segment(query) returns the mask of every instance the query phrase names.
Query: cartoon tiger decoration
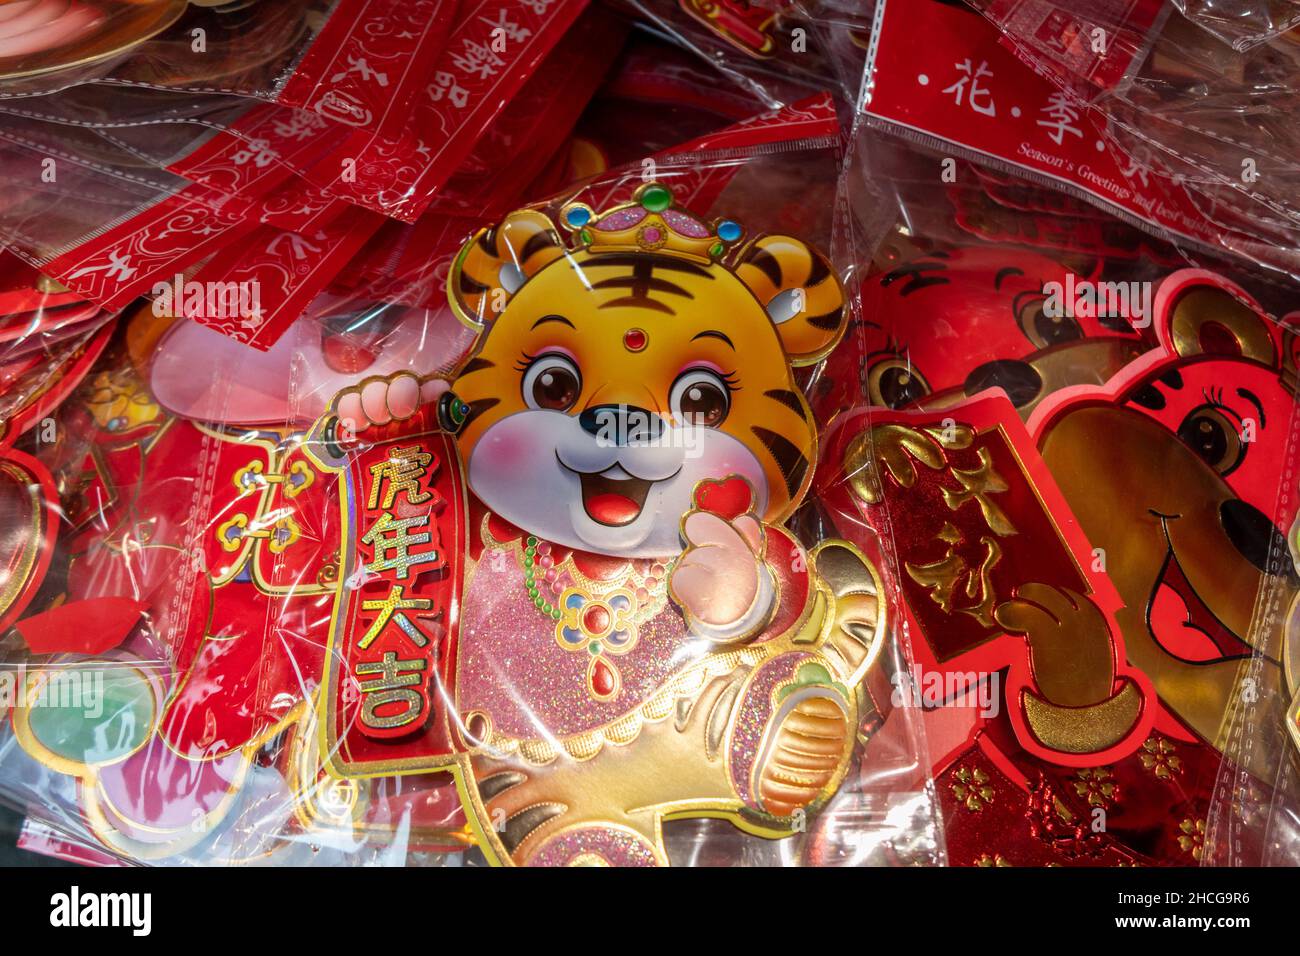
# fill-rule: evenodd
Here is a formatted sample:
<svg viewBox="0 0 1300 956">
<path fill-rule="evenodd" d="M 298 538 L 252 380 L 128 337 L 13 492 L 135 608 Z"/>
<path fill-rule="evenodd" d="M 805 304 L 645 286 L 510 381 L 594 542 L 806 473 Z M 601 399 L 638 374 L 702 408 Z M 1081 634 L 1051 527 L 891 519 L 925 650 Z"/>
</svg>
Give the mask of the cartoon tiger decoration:
<svg viewBox="0 0 1300 956">
<path fill-rule="evenodd" d="M 710 225 L 675 207 L 667 187 L 648 183 L 627 203 L 601 214 L 575 203 L 561 213 L 571 241 L 540 211 L 521 210 L 467 241 L 449 271 L 448 294 L 461 319 L 483 329 L 477 348 L 450 385 L 403 375 L 366 382 L 338 398 L 339 417 L 382 427 L 436 398 L 442 425 L 454 433 L 479 519 L 462 608 L 455 707 L 472 758 L 474 789 L 466 802 L 491 859 L 515 864 L 667 864 L 662 822 L 677 817 L 724 816 L 746 831 L 772 837 L 789 835 L 837 790 L 863 723 L 877 714 L 862 681 L 878 655 L 885 628 L 877 571 L 849 543 L 828 540 L 808 554 L 779 524 L 798 507 L 812 478 L 817 430 L 791 369 L 824 358 L 843 333 L 843 291 L 822 255 L 797 239 L 771 235 L 742 242 L 741 227 L 725 219 Z"/>
</svg>

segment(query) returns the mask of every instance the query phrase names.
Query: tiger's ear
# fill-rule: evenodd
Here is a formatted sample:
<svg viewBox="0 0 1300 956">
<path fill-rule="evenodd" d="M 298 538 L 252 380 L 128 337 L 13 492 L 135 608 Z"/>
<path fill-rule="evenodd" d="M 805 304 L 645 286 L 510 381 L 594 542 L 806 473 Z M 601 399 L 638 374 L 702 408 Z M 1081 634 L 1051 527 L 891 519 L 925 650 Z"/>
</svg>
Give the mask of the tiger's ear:
<svg viewBox="0 0 1300 956">
<path fill-rule="evenodd" d="M 797 366 L 815 363 L 831 351 L 843 334 L 845 322 L 843 289 L 832 267 L 820 253 L 798 239 L 777 235 L 761 237 L 748 243 L 737 255 L 735 273 L 763 305 L 774 324 L 791 363 Z"/>
<path fill-rule="evenodd" d="M 531 210 L 511 212 L 499 225 L 481 230 L 469 239 L 460 250 L 449 271 L 447 287 L 448 299 L 459 319 L 474 328 L 479 328 L 495 319 L 504 309 L 509 300 L 533 275 L 564 254 L 564 248 L 552 221 L 541 213 Z"/>
<path fill-rule="evenodd" d="M 1167 277 L 1158 289 L 1154 308 L 1157 337 L 1167 349 L 1182 357 L 1210 354 L 1245 357 L 1278 368 L 1282 368 L 1279 329 L 1267 319 L 1260 305 L 1235 283 L 1210 271 L 1189 269 L 1176 272 Z"/>
</svg>

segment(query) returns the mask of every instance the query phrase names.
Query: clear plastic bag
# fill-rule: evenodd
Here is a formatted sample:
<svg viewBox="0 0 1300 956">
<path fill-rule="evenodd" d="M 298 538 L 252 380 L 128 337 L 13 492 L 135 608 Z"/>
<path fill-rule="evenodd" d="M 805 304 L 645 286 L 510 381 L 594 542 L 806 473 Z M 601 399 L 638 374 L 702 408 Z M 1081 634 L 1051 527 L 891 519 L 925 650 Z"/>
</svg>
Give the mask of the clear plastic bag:
<svg viewBox="0 0 1300 956">
<path fill-rule="evenodd" d="M 435 0 L 291 0 L 229 4 L 177 0 L 19 0 L 6 6 L 0 25 L 0 96 L 28 98 L 86 83 L 242 95 L 315 112 L 350 126 L 399 129 L 412 109 L 443 39 L 455 4 Z"/>
<path fill-rule="evenodd" d="M 1177 10 L 1152 2 L 1106 4 L 1081 12 L 1049 2 L 970 0 L 1003 34 L 1003 43 L 1059 88 L 1064 103 L 1077 114 L 1091 111 L 1124 162 L 1171 181 L 1193 203 L 1199 216 L 1258 245 L 1268 258 L 1296 276 L 1297 223 L 1296 190 L 1300 181 L 1295 134 L 1297 44 L 1290 4 L 1175 4 Z M 1245 252 L 1244 243 L 1229 244 Z"/>
<path fill-rule="evenodd" d="M 130 314 L 78 393 L 59 407 L 49 442 L 32 434 L 5 464 L 42 476 L 40 496 L 3 495 L 3 508 L 44 522 L 13 551 L 39 554 L 2 646 L 4 685 L 23 695 L 0 739 L 0 789 L 29 811 L 29 844 L 81 860 L 183 863 L 934 863 L 942 855 L 909 701 L 894 702 L 890 675 L 900 664 L 872 559 L 830 536 L 811 489 L 821 419 L 812 404 L 847 322 L 837 272 L 854 234 L 836 228 L 837 124 L 826 103 L 749 122 L 700 143 L 607 172 L 492 224 L 446 217 L 383 226 L 354 258 L 355 266 L 264 352 L 150 305 Z"/>
<path fill-rule="evenodd" d="M 822 469 L 833 528 L 855 542 L 879 541 L 886 584 L 910 639 L 910 692 L 925 706 L 923 722 L 949 862 L 954 865 L 1183 865 L 1260 862 L 1271 839 L 1288 844 L 1291 757 L 1287 742 L 1286 611 L 1296 586 L 1287 534 L 1295 522 L 1294 465 L 1296 424 L 1292 281 L 1243 258 L 1217 254 L 1137 216 L 1116 219 L 1054 177 L 1000 148 L 977 154 L 924 98 L 964 75 L 962 110 L 980 106 L 1012 149 L 1022 142 L 1010 105 L 1026 106 L 1026 88 L 996 85 L 1005 64 L 974 50 L 966 73 L 942 74 L 912 46 L 903 68 L 914 95 L 895 100 L 882 71 L 868 83 L 868 114 L 858 131 L 846 189 L 875 257 L 858 268 L 864 325 L 858 355 L 868 409 L 850 409 L 852 395 L 832 398 L 844 409 L 825 440 L 829 454 L 842 456 L 841 474 Z M 1243 794 L 1254 793 L 1256 817 L 1243 825 Z M 914 6 L 906 18 L 916 30 L 934 25 Z M 927 42 L 942 50 L 942 31 L 926 29 Z"/>
</svg>

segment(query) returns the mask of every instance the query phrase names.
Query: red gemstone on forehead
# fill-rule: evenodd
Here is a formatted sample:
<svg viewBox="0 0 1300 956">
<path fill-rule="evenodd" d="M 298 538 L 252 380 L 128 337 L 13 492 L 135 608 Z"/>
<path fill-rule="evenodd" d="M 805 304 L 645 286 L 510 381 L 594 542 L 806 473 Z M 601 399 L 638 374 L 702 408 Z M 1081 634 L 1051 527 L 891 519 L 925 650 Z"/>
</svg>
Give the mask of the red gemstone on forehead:
<svg viewBox="0 0 1300 956">
<path fill-rule="evenodd" d="M 648 335 L 644 330 L 637 328 L 626 330 L 624 337 L 624 342 L 625 346 L 628 350 L 636 352 L 644 349 L 648 343 Z"/>
</svg>

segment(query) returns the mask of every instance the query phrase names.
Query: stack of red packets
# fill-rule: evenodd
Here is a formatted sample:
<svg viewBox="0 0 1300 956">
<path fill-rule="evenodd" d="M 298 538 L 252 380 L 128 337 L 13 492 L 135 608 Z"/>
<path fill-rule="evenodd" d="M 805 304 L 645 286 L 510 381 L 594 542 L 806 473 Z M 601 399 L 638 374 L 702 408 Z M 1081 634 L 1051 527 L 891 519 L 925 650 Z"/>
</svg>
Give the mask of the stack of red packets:
<svg viewBox="0 0 1300 956">
<path fill-rule="evenodd" d="M 1214 130 L 1246 149 L 1266 176 L 1285 128 L 1230 98 L 1249 76 L 1283 89 L 1295 39 L 1279 26 L 1134 5 L 1118 20 L 1077 16 L 1048 1 L 580 0 L 11 0 L 0 8 L 0 670 L 0 799 L 24 813 L 23 847 L 83 864 L 460 865 L 1207 865 L 1298 862 L 1300 720 L 1296 442 L 1297 266 L 1289 164 L 1255 189 Z M 1192 90 L 1228 63 L 1241 72 L 1201 102 Z M 1096 30 L 1115 40 L 1111 55 L 1080 46 Z M 1160 125 L 1135 120 L 1160 88 Z"/>
</svg>

